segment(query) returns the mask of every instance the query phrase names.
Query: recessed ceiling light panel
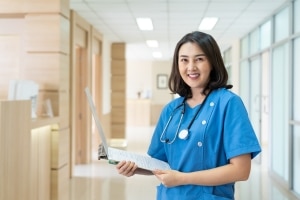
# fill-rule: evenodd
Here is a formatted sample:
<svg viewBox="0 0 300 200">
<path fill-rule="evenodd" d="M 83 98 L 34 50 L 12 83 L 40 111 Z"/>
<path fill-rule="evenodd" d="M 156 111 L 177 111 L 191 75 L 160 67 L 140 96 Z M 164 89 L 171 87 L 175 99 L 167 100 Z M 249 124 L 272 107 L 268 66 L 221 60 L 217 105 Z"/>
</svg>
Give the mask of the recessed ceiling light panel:
<svg viewBox="0 0 300 200">
<path fill-rule="evenodd" d="M 151 18 L 138 18 L 136 19 L 139 29 L 142 30 L 153 30 L 153 24 Z"/>
<path fill-rule="evenodd" d="M 157 48 L 159 45 L 158 46 L 158 41 L 156 40 L 147 40 L 146 42 L 149 47 Z"/>
<path fill-rule="evenodd" d="M 153 52 L 152 54 L 154 58 L 162 58 L 162 53 L 160 52 Z"/>
<path fill-rule="evenodd" d="M 215 26 L 218 20 L 218 18 L 216 17 L 206 17 L 204 18 L 203 18 L 199 26 L 199 30 L 212 30 Z"/>
</svg>

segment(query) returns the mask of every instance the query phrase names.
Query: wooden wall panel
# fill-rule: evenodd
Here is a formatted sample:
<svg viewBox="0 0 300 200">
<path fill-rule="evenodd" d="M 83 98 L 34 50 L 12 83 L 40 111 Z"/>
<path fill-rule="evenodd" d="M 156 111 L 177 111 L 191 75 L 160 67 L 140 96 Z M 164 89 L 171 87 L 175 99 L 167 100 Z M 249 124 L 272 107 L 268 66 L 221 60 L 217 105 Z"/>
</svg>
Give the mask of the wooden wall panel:
<svg viewBox="0 0 300 200">
<path fill-rule="evenodd" d="M 24 7 L 25 3 L 24 0 L 1 0 L 0 3 L 0 13 L 6 14 L 15 13 L 23 13 L 24 11 Z"/>
<path fill-rule="evenodd" d="M 1 76 L 0 81 L 0 99 L 7 99 L 8 93 L 9 81 L 13 79 L 18 79 L 20 75 L 20 69 L 22 58 L 20 54 L 16 54 L 16 52 L 22 53 L 22 44 L 21 46 L 22 39 L 22 35 L 3 35 L 8 33 L 2 33 L 2 30 L 0 33 L 0 72 Z"/>
<path fill-rule="evenodd" d="M 51 152 L 52 156 L 51 163 L 51 168 L 58 169 L 68 164 L 69 160 L 70 151 L 69 146 L 70 142 L 69 139 L 70 129 L 64 129 L 62 130 L 53 130 L 52 135 L 51 133 L 52 148 L 51 146 L 52 151 Z"/>
<path fill-rule="evenodd" d="M 164 106 L 164 104 L 151 104 L 150 114 L 151 113 L 150 117 L 151 115 L 150 119 L 151 121 L 150 120 L 150 125 L 156 125 L 156 123 L 157 123 L 161 112 Z"/>
<path fill-rule="evenodd" d="M 113 43 L 111 47 L 111 54 L 112 60 L 125 60 L 125 55 L 126 57 L 125 50 L 126 52 L 126 47 L 125 43 Z"/>
<path fill-rule="evenodd" d="M 0 0 L 0 10 L 1 16 L 6 18 L 7 24 L 3 26 L 3 19 L 0 24 L 0 40 L 5 34 L 4 43 L 0 41 L 0 72 L 1 76 L 0 83 L 0 98 L 7 96 L 8 83 L 10 79 L 31 79 L 38 83 L 40 88 L 38 102 L 39 100 L 39 111 L 43 116 L 43 103 L 47 98 L 51 99 L 54 115 L 58 116 L 60 126 L 68 130 L 70 125 L 69 120 L 70 113 L 69 109 L 70 89 L 70 69 L 69 65 L 70 43 L 69 0 Z M 10 156 L 14 162 L 15 169 L 15 176 L 18 176 L 18 181 L 12 187 L 14 176 L 10 177 L 10 180 L 3 180 L 4 185 L 2 186 L 2 174 L 0 169 L 0 200 L 12 199 L 16 200 L 20 199 L 27 200 L 27 195 L 30 191 L 30 181 L 24 181 L 24 176 L 16 172 L 16 168 L 28 169 L 26 161 L 26 154 L 30 147 L 24 147 L 26 140 L 21 144 L 14 142 L 14 146 L 23 151 L 17 155 Z M 48 178 L 50 173 L 39 171 L 46 168 L 50 169 L 49 157 L 45 156 L 39 158 L 41 153 L 47 154 L 47 150 L 50 140 L 42 132 L 41 136 L 38 132 L 37 142 L 33 138 L 33 142 L 37 145 L 33 155 L 37 158 L 36 160 L 38 168 L 32 167 L 33 173 L 42 184 L 33 184 L 37 194 L 29 200 L 40 199 L 46 200 L 49 199 L 50 180 Z M 66 165 L 64 169 L 51 179 L 52 186 L 56 185 L 55 189 L 53 199 L 68 199 L 69 175 L 69 165 Z M 10 121 L 19 125 L 13 128 L 19 128 L 21 123 L 18 123 L 16 118 L 16 112 L 14 112 L 14 118 Z M 26 135 L 26 128 L 22 127 L 20 140 Z M 7 151 L 2 151 L 2 147 L 7 147 L 1 143 L 0 149 L 0 156 Z M 59 154 L 63 159 L 70 156 L 66 154 Z M 27 189 L 23 191 L 19 190 L 26 183 Z M 13 190 L 15 196 L 6 196 Z M 65 195 L 59 192 L 55 192 L 63 190 Z M 55 179 L 60 182 L 56 184 Z M 38 149 L 43 146 L 45 149 Z M 18 158 L 18 162 L 13 160 Z M 42 188 L 41 185 L 47 185 Z M 23 118 L 23 122 L 27 119 Z"/>
<path fill-rule="evenodd" d="M 28 3 L 24 5 L 24 9 L 26 12 L 33 13 L 62 13 L 67 17 L 69 17 L 69 8 L 70 4 L 69 0 L 45 0 L 41 1 L 35 0 L 26 0 L 27 2 Z"/>
<path fill-rule="evenodd" d="M 69 186 L 70 188 L 69 179 L 69 165 L 66 165 L 58 169 L 52 170 L 51 171 L 51 200 L 69 200 Z"/>
<path fill-rule="evenodd" d="M 112 110 L 112 120 L 111 120 L 113 124 L 124 124 L 125 122 L 125 107 L 118 107 Z"/>
<path fill-rule="evenodd" d="M 28 53 L 26 59 L 25 66 L 22 68 L 21 79 L 25 79 L 32 80 L 39 84 L 39 89 L 42 90 L 58 90 L 60 87 L 60 77 L 61 65 L 60 60 L 61 54 L 57 53 L 36 53 L 32 54 Z"/>
<path fill-rule="evenodd" d="M 126 125 L 133 126 L 150 126 L 150 115 L 152 111 L 150 107 L 151 103 L 151 100 L 149 99 L 128 99 L 126 104 L 127 104 L 126 108 L 130 111 L 126 113 L 127 117 L 126 116 L 127 122 L 126 120 Z"/>
<path fill-rule="evenodd" d="M 31 157 L 30 162 L 31 162 L 30 167 L 30 174 L 31 172 L 30 181 L 30 186 L 31 184 L 30 191 L 30 199 L 35 200 L 39 199 L 38 198 L 38 195 L 37 188 L 39 188 L 38 182 L 38 178 L 39 174 L 36 172 L 40 171 L 38 169 L 38 146 L 39 142 L 38 133 L 36 130 L 35 132 L 31 132 L 31 150 L 30 148 L 31 153 Z"/>
<path fill-rule="evenodd" d="M 74 40 L 76 41 L 76 45 L 80 46 L 82 48 L 87 48 L 87 43 L 88 35 L 87 30 L 82 28 L 83 27 L 77 26 L 76 25 L 74 32 L 75 30 L 74 35 Z"/>
<path fill-rule="evenodd" d="M 0 167 L 0 200 L 30 200 L 29 192 L 30 190 L 30 153 L 30 148 L 31 140 L 30 142 L 31 117 L 30 100 L 24 101 L 0 101 L 0 158 L 1 162 Z"/>
<path fill-rule="evenodd" d="M 114 75 L 120 75 L 124 76 L 126 73 L 126 61 L 124 60 L 113 60 L 111 61 L 112 63 L 111 73 Z"/>
<path fill-rule="evenodd" d="M 70 86 L 70 75 L 71 71 L 70 68 L 70 59 L 69 55 L 61 54 L 60 55 L 60 67 L 59 78 L 60 82 L 59 86 L 60 91 L 69 92 Z M 68 94 L 69 96 L 69 93 Z"/>
<path fill-rule="evenodd" d="M 123 92 L 113 92 L 111 95 L 111 99 L 112 105 L 119 107 L 125 107 L 126 101 L 125 102 L 126 94 Z"/>
<path fill-rule="evenodd" d="M 0 0 L 0 13 L 4 14 L 19 13 L 25 13 L 23 14 L 30 13 L 63 13 L 63 15 L 69 18 L 69 10 L 70 4 L 69 0 L 45 0 L 41 1 L 35 0 Z"/>
<path fill-rule="evenodd" d="M 37 200 L 41 199 L 46 200 L 50 200 L 50 164 L 51 156 L 50 147 L 51 125 L 46 126 L 34 129 L 31 132 L 31 164 L 30 168 L 31 172 L 31 180 L 30 200 Z"/>
<path fill-rule="evenodd" d="M 126 95 L 126 72 L 125 49 L 125 43 L 113 43 L 111 46 L 111 59 L 112 57 L 111 66 L 111 104 L 112 108 L 111 113 L 112 113 L 111 117 L 112 129 L 112 138 L 125 138 L 125 134 L 126 130 L 125 131 L 126 115 L 126 105 L 125 101 Z"/>
<path fill-rule="evenodd" d="M 124 133 L 126 126 L 125 128 L 125 124 L 113 124 L 113 127 L 112 125 L 111 130 L 112 138 L 121 138 L 121 139 L 125 138 L 125 131 Z"/>
<path fill-rule="evenodd" d="M 46 126 L 39 129 L 38 138 L 39 136 L 39 141 L 38 150 L 39 154 L 38 165 L 39 170 L 38 171 L 39 176 L 38 179 L 39 186 L 38 195 L 39 198 L 37 200 L 43 199 L 44 200 L 50 200 L 50 185 L 51 179 L 50 175 L 50 171 L 51 151 L 50 153 L 51 147 L 50 148 L 51 139 L 50 141 L 51 135 L 51 126 Z"/>
<path fill-rule="evenodd" d="M 126 89 L 125 76 L 120 76 L 112 74 L 111 79 L 111 88 L 114 93 L 116 91 L 121 92 L 125 92 Z"/>
<path fill-rule="evenodd" d="M 69 91 L 60 91 L 59 96 L 59 105 L 60 105 L 58 113 L 59 111 L 60 121 L 60 127 L 69 127 L 70 125 L 70 106 L 69 108 L 70 100 L 70 95 Z M 65 106 L 62 106 L 63 105 Z"/>
<path fill-rule="evenodd" d="M 26 28 L 25 47 L 27 52 L 60 52 L 69 53 L 69 33 L 70 35 L 69 28 L 69 20 L 65 18 L 60 15 L 54 14 L 45 14 L 41 15 L 37 14 L 29 14 L 25 16 L 26 24 Z"/>
</svg>

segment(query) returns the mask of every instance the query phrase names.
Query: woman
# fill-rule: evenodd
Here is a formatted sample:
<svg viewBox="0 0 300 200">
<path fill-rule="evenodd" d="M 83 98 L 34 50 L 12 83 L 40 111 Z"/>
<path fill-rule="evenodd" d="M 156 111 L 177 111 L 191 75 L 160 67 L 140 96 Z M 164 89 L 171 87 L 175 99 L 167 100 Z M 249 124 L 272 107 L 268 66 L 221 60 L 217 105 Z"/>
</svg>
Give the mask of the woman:
<svg viewBox="0 0 300 200">
<path fill-rule="evenodd" d="M 153 174 L 160 180 L 161 185 L 157 187 L 157 200 L 188 200 L 199 199 L 208 200 L 213 199 L 218 200 L 234 199 L 234 182 L 248 180 L 251 167 L 251 161 L 261 150 L 260 146 L 251 124 L 246 110 L 240 97 L 228 90 L 233 86 L 227 84 L 228 76 L 219 48 L 215 40 L 210 35 L 200 32 L 193 32 L 184 36 L 178 43 L 175 49 L 169 83 L 170 90 L 175 94 L 180 94 L 179 98 L 173 100 L 164 107 L 156 127 L 147 153 L 152 157 L 168 162 L 172 170 L 156 170 L 152 172 L 147 172 L 140 169 L 134 163 L 123 161 L 117 165 L 118 172 L 126 176 L 131 176 L 135 174 Z"/>
</svg>

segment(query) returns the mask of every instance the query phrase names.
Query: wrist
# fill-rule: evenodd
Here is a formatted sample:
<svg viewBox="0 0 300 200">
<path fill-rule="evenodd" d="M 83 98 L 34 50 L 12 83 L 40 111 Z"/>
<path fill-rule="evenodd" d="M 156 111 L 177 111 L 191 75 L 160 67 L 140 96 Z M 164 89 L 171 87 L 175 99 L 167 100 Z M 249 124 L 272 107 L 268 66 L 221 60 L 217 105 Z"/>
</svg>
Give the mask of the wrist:
<svg viewBox="0 0 300 200">
<path fill-rule="evenodd" d="M 180 178 L 179 183 L 180 181 L 180 185 L 188 185 L 189 183 L 189 179 L 190 173 L 181 172 L 180 175 L 179 180 Z"/>
</svg>

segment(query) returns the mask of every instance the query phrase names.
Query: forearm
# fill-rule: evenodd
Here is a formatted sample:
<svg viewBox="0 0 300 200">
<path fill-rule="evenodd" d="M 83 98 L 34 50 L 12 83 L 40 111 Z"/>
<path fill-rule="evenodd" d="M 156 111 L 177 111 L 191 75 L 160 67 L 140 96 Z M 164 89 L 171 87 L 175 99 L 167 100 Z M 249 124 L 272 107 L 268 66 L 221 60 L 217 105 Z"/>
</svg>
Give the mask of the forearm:
<svg viewBox="0 0 300 200">
<path fill-rule="evenodd" d="M 241 175 L 245 173 L 240 173 L 237 171 L 232 169 L 232 168 L 231 164 L 228 164 L 228 165 L 208 170 L 201 171 L 183 174 L 183 185 L 190 184 L 197 185 L 201 185 L 212 186 L 221 185 L 234 182 L 239 181 L 247 180 L 248 176 Z"/>
<path fill-rule="evenodd" d="M 237 162 L 235 162 L 236 160 L 224 166 L 219 167 L 212 169 L 194 172 L 188 173 L 183 173 L 181 177 L 182 184 L 185 185 L 187 184 L 200 185 L 212 186 L 225 184 L 234 182 L 247 180 L 249 176 L 251 167 L 251 160 L 250 155 L 244 155 L 239 157 Z"/>
</svg>

